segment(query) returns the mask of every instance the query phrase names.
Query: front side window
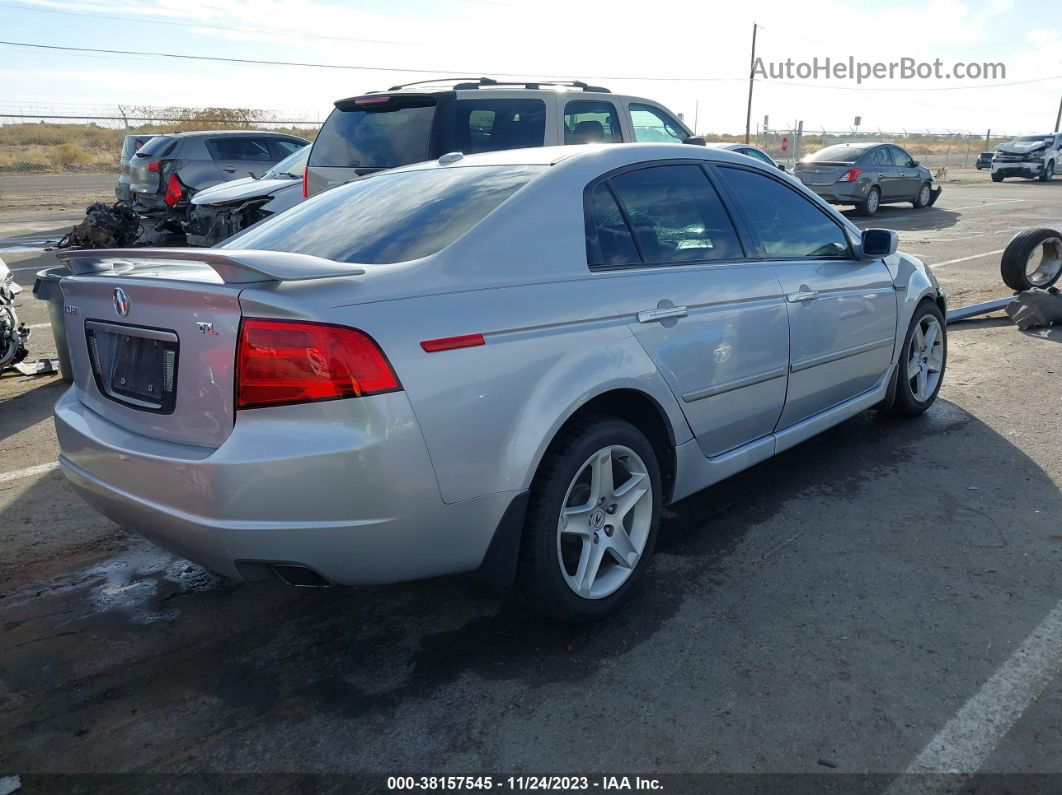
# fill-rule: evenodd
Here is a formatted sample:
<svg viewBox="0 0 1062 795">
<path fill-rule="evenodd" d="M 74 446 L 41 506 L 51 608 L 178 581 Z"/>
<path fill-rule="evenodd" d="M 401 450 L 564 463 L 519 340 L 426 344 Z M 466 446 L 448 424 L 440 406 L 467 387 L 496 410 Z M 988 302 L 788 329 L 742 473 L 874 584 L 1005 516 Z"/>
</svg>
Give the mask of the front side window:
<svg viewBox="0 0 1062 795">
<path fill-rule="evenodd" d="M 542 171 L 546 166 L 472 166 L 377 174 L 333 189 L 248 229 L 225 242 L 224 248 L 251 248 L 302 253 L 337 261 L 372 265 L 407 261 L 434 254 L 449 245 Z"/>
<path fill-rule="evenodd" d="M 849 257 L 850 253 L 847 239 L 841 227 L 810 201 L 792 189 L 763 174 L 732 167 L 720 167 L 721 171 L 735 192 L 737 199 L 764 249 L 767 257 L 780 258 L 796 258 Z"/>
<path fill-rule="evenodd" d="M 681 127 L 670 115 L 658 108 L 648 105 L 636 103 L 631 103 L 629 107 L 635 140 L 639 142 L 681 143 L 687 136 Z"/>
<path fill-rule="evenodd" d="M 725 209 L 701 168 L 696 165 L 669 165 L 650 167 L 620 174 L 609 181 L 625 213 L 642 260 L 647 264 L 662 264 L 740 258 L 743 254 L 737 235 Z"/>
<path fill-rule="evenodd" d="M 537 99 L 477 99 L 457 101 L 456 109 L 455 149 L 466 154 L 522 148 L 539 147 L 544 144 L 546 113 L 545 102 Z"/>
<path fill-rule="evenodd" d="M 913 166 L 913 160 L 909 154 L 897 146 L 890 146 L 889 148 L 893 165 L 905 168 Z"/>
<path fill-rule="evenodd" d="M 272 143 L 274 159 L 281 160 L 288 157 L 303 148 L 306 144 L 298 141 L 285 139 L 273 139 Z"/>
<path fill-rule="evenodd" d="M 607 101 L 589 101 L 582 100 L 568 102 L 565 107 L 564 117 L 565 131 L 565 144 L 612 143 L 618 143 L 623 141 L 618 113 L 614 104 Z"/>
</svg>

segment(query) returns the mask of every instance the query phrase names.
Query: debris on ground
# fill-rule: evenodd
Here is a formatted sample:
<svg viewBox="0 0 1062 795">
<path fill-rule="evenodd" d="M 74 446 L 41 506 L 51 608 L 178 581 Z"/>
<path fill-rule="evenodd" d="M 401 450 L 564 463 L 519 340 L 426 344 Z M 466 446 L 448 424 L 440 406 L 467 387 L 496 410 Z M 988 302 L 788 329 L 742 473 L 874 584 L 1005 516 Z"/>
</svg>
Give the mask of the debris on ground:
<svg viewBox="0 0 1062 795">
<path fill-rule="evenodd" d="M 14 369 L 26 376 L 35 376 L 56 374 L 60 372 L 59 365 L 59 360 L 56 358 L 42 358 L 32 362 L 21 362 L 13 365 Z"/>
<path fill-rule="evenodd" d="M 1047 289 L 1033 288 L 1018 294 L 1008 305 L 1005 310 L 1012 321 L 1018 325 L 1019 329 L 1024 330 L 1036 327 L 1044 327 L 1062 323 L 1062 292 L 1057 288 L 1052 287 Z"/>
<path fill-rule="evenodd" d="M 86 217 L 56 244 L 55 248 L 123 248 L 133 245 L 139 238 L 143 232 L 140 216 L 123 201 L 118 201 L 111 205 L 100 202 L 90 205 L 86 210 Z"/>
</svg>

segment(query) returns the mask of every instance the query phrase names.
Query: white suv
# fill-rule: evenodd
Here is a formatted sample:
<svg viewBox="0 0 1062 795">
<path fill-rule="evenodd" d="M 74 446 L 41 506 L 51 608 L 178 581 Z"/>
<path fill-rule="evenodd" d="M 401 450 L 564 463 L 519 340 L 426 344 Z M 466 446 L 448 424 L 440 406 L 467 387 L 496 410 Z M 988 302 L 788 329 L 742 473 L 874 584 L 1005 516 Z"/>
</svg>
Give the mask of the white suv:
<svg viewBox="0 0 1062 795">
<path fill-rule="evenodd" d="M 1049 134 L 1021 136 L 1006 144 L 999 146 L 992 160 L 991 171 L 992 181 L 1000 182 L 1007 177 L 1037 178 L 1041 181 L 1050 181 L 1056 172 L 1062 151 L 1062 132 Z"/>
<path fill-rule="evenodd" d="M 569 144 L 637 142 L 702 144 L 673 112 L 650 100 L 611 93 L 608 89 L 579 82 L 502 82 L 487 77 L 420 81 L 337 101 L 312 146 L 304 181 L 305 197 L 375 172 L 432 159 L 457 150 L 466 155 L 490 151 Z"/>
</svg>

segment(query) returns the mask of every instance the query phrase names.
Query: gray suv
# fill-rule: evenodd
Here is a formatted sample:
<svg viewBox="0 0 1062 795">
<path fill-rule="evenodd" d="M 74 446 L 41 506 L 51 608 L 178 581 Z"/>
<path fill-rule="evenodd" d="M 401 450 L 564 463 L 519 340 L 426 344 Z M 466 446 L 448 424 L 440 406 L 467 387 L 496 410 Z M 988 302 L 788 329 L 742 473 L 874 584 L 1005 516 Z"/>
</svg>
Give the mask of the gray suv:
<svg viewBox="0 0 1062 795">
<path fill-rule="evenodd" d="M 161 135 L 153 138 L 133 155 L 130 165 L 130 193 L 133 209 L 145 216 L 169 217 L 182 215 L 190 197 L 200 190 L 224 181 L 262 174 L 275 164 L 309 143 L 304 139 L 280 133 L 251 131 L 206 131 Z"/>
<path fill-rule="evenodd" d="M 654 101 L 611 93 L 609 89 L 580 82 L 503 82 L 484 77 L 473 80 L 459 79 L 420 81 L 338 101 L 315 140 L 309 160 L 303 194 L 308 197 L 367 174 L 436 158 L 455 151 L 466 155 L 519 148 L 596 143 L 705 143 L 694 137 L 678 116 Z M 447 82 L 445 87 L 429 85 Z"/>
</svg>

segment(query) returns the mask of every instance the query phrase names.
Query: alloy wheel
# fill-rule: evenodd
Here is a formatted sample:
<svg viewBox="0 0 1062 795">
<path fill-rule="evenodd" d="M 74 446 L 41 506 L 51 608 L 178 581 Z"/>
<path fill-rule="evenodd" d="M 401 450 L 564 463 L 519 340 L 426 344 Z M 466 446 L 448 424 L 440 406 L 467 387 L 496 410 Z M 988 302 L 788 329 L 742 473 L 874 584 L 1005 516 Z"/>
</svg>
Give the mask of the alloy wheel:
<svg viewBox="0 0 1062 795">
<path fill-rule="evenodd" d="M 926 314 L 917 323 L 908 350 L 906 374 L 915 400 L 922 404 L 933 395 L 941 379 L 944 363 L 944 338 L 940 323 L 934 316 Z"/>
<path fill-rule="evenodd" d="M 565 582 L 579 596 L 586 599 L 601 599 L 615 592 L 630 577 L 640 560 L 650 533 L 653 514 L 652 482 L 645 464 L 637 453 L 623 445 L 610 445 L 597 451 L 580 467 L 567 490 L 558 521 L 557 542 L 558 559 Z"/>
<path fill-rule="evenodd" d="M 879 195 L 877 191 L 872 189 L 867 196 L 866 204 L 868 213 L 873 214 L 877 211 L 880 201 Z"/>
<path fill-rule="evenodd" d="M 924 184 L 921 189 L 919 195 L 919 199 L 918 199 L 920 206 L 927 206 L 929 202 L 931 193 L 929 185 Z"/>
<path fill-rule="evenodd" d="M 1041 242 L 1039 246 L 1033 249 L 1026 266 L 1026 271 L 1029 283 L 1035 287 L 1042 287 L 1050 285 L 1057 279 L 1062 267 L 1062 238 L 1056 237 L 1049 237 Z"/>
</svg>

